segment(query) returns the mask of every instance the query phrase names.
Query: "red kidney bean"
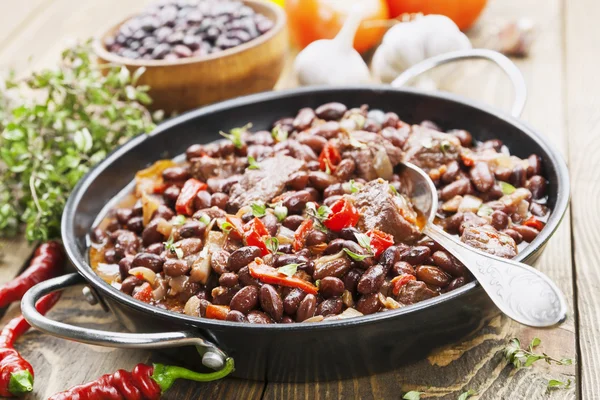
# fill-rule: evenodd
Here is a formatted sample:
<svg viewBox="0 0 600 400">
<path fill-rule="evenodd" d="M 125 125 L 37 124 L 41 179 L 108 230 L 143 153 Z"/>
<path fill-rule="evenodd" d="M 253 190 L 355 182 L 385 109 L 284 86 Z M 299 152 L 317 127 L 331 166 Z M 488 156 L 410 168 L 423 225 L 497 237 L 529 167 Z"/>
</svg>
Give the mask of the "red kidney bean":
<svg viewBox="0 0 600 400">
<path fill-rule="evenodd" d="M 218 286 L 211 291 L 212 299 L 213 304 L 218 305 L 229 305 L 233 298 L 236 293 L 234 289 Z"/>
<path fill-rule="evenodd" d="M 313 187 L 308 187 L 304 189 L 309 192 L 311 195 L 311 201 L 315 202 L 319 202 L 321 196 L 319 191 Z"/>
<path fill-rule="evenodd" d="M 249 145 L 255 145 L 270 146 L 274 144 L 274 142 L 271 131 L 263 130 L 262 131 L 258 131 L 252 134 L 247 135 L 244 139 L 245 143 Z"/>
<path fill-rule="evenodd" d="M 310 127 L 312 123 L 316 116 L 314 110 L 310 108 L 303 108 L 299 110 L 299 111 L 296 117 L 293 122 L 293 128 L 299 131 L 302 131 Z"/>
<path fill-rule="evenodd" d="M 357 293 L 357 287 L 359 280 L 362 275 L 362 271 L 356 268 L 352 268 L 343 278 L 344 284 L 345 289 L 352 293 L 352 294 Z"/>
<path fill-rule="evenodd" d="M 317 267 L 315 269 L 313 276 L 314 279 L 322 279 L 328 276 L 341 277 L 350 269 L 351 263 L 346 257 L 342 257 L 328 262 Z"/>
<path fill-rule="evenodd" d="M 263 310 L 276 322 L 280 321 L 283 315 L 283 303 L 279 295 L 272 285 L 264 284 L 261 288 L 259 293 L 260 303 Z"/>
<path fill-rule="evenodd" d="M 343 117 L 347 110 L 347 108 L 344 104 L 337 102 L 327 103 L 322 105 L 315 110 L 316 115 L 320 118 L 326 120 L 339 120 Z"/>
<path fill-rule="evenodd" d="M 356 304 L 356 309 L 363 314 L 366 315 L 372 314 L 378 312 L 381 308 L 381 304 L 377 293 L 368 294 L 362 295 L 359 299 Z"/>
<path fill-rule="evenodd" d="M 107 232 L 113 232 L 119 229 L 120 227 L 118 222 L 115 218 L 114 220 L 111 220 L 105 228 Z"/>
<path fill-rule="evenodd" d="M 207 306 L 211 304 L 209 301 L 201 297 L 199 305 L 199 310 L 200 316 L 204 318 L 206 315 L 206 310 Z"/>
<path fill-rule="evenodd" d="M 440 268 L 447 273 L 455 277 L 458 276 L 465 276 L 466 272 L 465 268 L 459 261 L 455 259 L 451 256 L 445 251 L 439 251 L 435 252 L 432 256 L 433 262 Z"/>
<path fill-rule="evenodd" d="M 108 238 L 108 237 L 107 233 L 103 230 L 101 228 L 97 227 L 92 232 L 90 236 L 91 240 L 95 243 L 99 243 L 97 244 L 104 243 Z"/>
<path fill-rule="evenodd" d="M 118 236 L 115 242 L 115 246 L 114 248 L 115 254 L 119 259 L 127 255 L 136 255 L 137 251 L 140 246 L 140 241 L 138 237 L 133 232 L 129 231 L 122 231 Z"/>
<path fill-rule="evenodd" d="M 356 166 L 355 160 L 348 158 L 344 158 L 337 166 L 334 175 L 337 178 L 341 181 L 348 181 L 354 173 Z"/>
<path fill-rule="evenodd" d="M 458 233 L 462 224 L 464 219 L 464 215 L 461 211 L 443 220 L 443 223 L 444 229 L 450 233 Z"/>
<path fill-rule="evenodd" d="M 463 178 L 455 181 L 449 184 L 442 189 L 440 195 L 441 199 L 445 201 L 450 199 L 458 195 L 463 195 L 467 193 L 471 190 L 471 182 L 467 179 Z"/>
<path fill-rule="evenodd" d="M 121 276 L 121 281 L 124 281 L 129 275 L 129 271 L 131 267 L 132 259 L 134 259 L 130 256 L 128 256 L 121 259 L 118 264 L 119 266 L 120 278 Z"/>
<path fill-rule="evenodd" d="M 316 315 L 321 315 L 323 316 L 340 314 L 342 312 L 343 304 L 341 298 L 338 297 L 326 299 L 319 304 L 316 309 Z"/>
<path fill-rule="evenodd" d="M 513 168 L 511 176 L 509 181 L 513 186 L 517 187 L 521 187 L 525 186 L 526 182 L 526 172 L 524 168 L 520 165 L 518 164 L 513 167 Z"/>
<path fill-rule="evenodd" d="M 440 287 L 444 287 L 449 284 L 449 279 L 448 275 L 438 268 L 434 266 L 425 265 L 421 265 L 416 268 L 416 275 L 417 279 L 424 282 L 429 285 Z"/>
<path fill-rule="evenodd" d="M 465 285 L 467 281 L 466 282 L 466 278 L 461 276 L 462 277 L 458 277 L 452 280 L 446 288 L 445 290 L 448 292 L 458 288 Z"/>
<path fill-rule="evenodd" d="M 174 277 L 181 276 L 186 274 L 190 271 L 191 267 L 186 261 L 177 259 L 169 258 L 164 263 L 163 268 L 166 275 Z"/>
<path fill-rule="evenodd" d="M 272 319 L 266 314 L 265 313 L 260 311 L 255 310 L 250 312 L 249 312 L 247 316 L 248 322 L 255 324 L 269 324 L 273 323 Z"/>
<path fill-rule="evenodd" d="M 204 237 L 206 229 L 206 225 L 199 221 L 188 221 L 178 229 L 179 235 L 183 238 L 200 237 Z"/>
<path fill-rule="evenodd" d="M 197 193 L 194 199 L 194 207 L 196 210 L 200 210 L 205 209 L 210 207 L 211 203 L 211 196 L 209 192 L 205 190 L 202 190 Z"/>
<path fill-rule="evenodd" d="M 128 276 L 128 277 L 124 279 L 121 285 L 121 291 L 129 295 L 133 293 L 134 288 L 142 284 L 144 281 L 134 276 Z"/>
<path fill-rule="evenodd" d="M 163 179 L 168 182 L 181 182 L 186 180 L 190 178 L 189 172 L 187 168 L 179 166 L 173 166 L 175 167 L 170 167 L 163 170 L 162 175 Z"/>
<path fill-rule="evenodd" d="M 141 200 L 137 200 L 132 209 L 133 216 L 142 216 L 143 214 L 143 206 Z"/>
<path fill-rule="evenodd" d="M 253 286 L 260 287 L 261 283 L 256 279 L 252 277 L 247 266 L 245 266 L 238 271 L 238 279 L 241 285 L 248 286 Z"/>
<path fill-rule="evenodd" d="M 296 190 L 301 190 L 305 188 L 307 186 L 309 178 L 307 173 L 303 171 L 299 171 L 290 175 L 289 179 L 287 182 L 287 184 L 291 189 Z"/>
<path fill-rule="evenodd" d="M 226 316 L 226 321 L 237 322 L 248 322 L 248 320 L 244 314 L 236 310 L 230 310 Z"/>
<path fill-rule="evenodd" d="M 386 271 L 384 267 L 380 264 L 376 264 L 368 268 L 363 274 L 359 280 L 357 287 L 357 291 L 362 294 L 366 294 L 378 292 L 385 280 Z"/>
<path fill-rule="evenodd" d="M 523 237 L 520 233 L 513 229 L 505 229 L 503 232 L 511 237 L 515 242 L 517 244 L 521 243 L 523 241 Z"/>
<path fill-rule="evenodd" d="M 286 314 L 293 316 L 295 315 L 301 302 L 307 294 L 305 292 L 299 289 L 295 288 L 295 289 L 291 290 L 288 295 L 284 297 L 283 304 L 283 308 Z"/>
<path fill-rule="evenodd" d="M 128 208 L 118 208 L 115 213 L 117 220 L 121 225 L 125 226 L 131 217 L 132 215 L 132 210 Z"/>
<path fill-rule="evenodd" d="M 306 235 L 305 242 L 306 246 L 310 247 L 313 246 L 319 245 L 326 242 L 327 240 L 327 235 L 324 233 L 320 231 L 316 230 L 312 230 Z"/>
<path fill-rule="evenodd" d="M 258 297 L 259 289 L 254 286 L 245 286 L 236 293 L 231 300 L 230 307 L 232 310 L 236 310 L 241 312 L 245 314 L 257 307 L 258 303 Z"/>
<path fill-rule="evenodd" d="M 497 180 L 507 182 L 509 181 L 512 174 L 512 170 L 508 168 L 504 167 L 498 167 L 494 172 L 494 174 Z"/>
<path fill-rule="evenodd" d="M 345 240 L 341 238 L 339 238 L 331 241 L 326 248 L 323 253 L 325 255 L 330 255 L 335 254 L 341 251 L 345 247 L 344 244 Z"/>
<path fill-rule="evenodd" d="M 307 294 L 300 303 L 296 312 L 296 322 L 301 322 L 313 316 L 315 312 L 316 308 L 316 297 L 311 294 Z"/>
<path fill-rule="evenodd" d="M 321 136 L 328 140 L 337 137 L 341 130 L 339 122 L 335 121 L 329 121 L 325 123 L 318 125 L 311 129 L 311 133 Z"/>
<path fill-rule="evenodd" d="M 342 184 L 340 183 L 336 183 L 334 184 L 329 186 L 325 189 L 323 193 L 323 197 L 326 198 L 337 195 L 341 195 L 340 196 L 345 194 L 345 191 Z"/>
<path fill-rule="evenodd" d="M 405 251 L 401 255 L 402 261 L 406 261 L 413 265 L 416 265 L 424 263 L 426 259 L 430 257 L 431 253 L 431 248 L 424 246 L 415 246 Z"/>
<path fill-rule="evenodd" d="M 540 175 L 542 171 L 541 164 L 542 163 L 541 158 L 537 155 L 533 154 L 529 156 L 527 160 L 529 165 L 528 164 L 527 171 L 527 176 L 530 177 L 536 175 Z"/>
<path fill-rule="evenodd" d="M 546 180 L 542 176 L 538 175 L 534 175 L 527 181 L 525 187 L 531 191 L 533 199 L 540 199 L 545 196 L 546 186 Z"/>
<path fill-rule="evenodd" d="M 237 285 L 238 283 L 238 276 L 234 273 L 230 272 L 226 272 L 219 277 L 219 284 L 224 287 L 231 288 Z"/>
<path fill-rule="evenodd" d="M 344 283 L 341 279 L 334 277 L 326 277 L 320 280 L 319 291 L 324 298 L 328 298 L 341 296 L 345 289 Z"/>
<path fill-rule="evenodd" d="M 461 146 L 466 147 L 470 147 L 472 144 L 472 136 L 468 131 L 464 130 L 452 130 L 447 133 L 449 133 L 457 137 L 461 143 Z"/>
<path fill-rule="evenodd" d="M 305 190 L 300 190 L 286 197 L 284 201 L 282 202 L 283 206 L 287 207 L 289 213 L 300 213 L 305 210 L 306 203 L 311 200 L 311 193 Z"/>
<path fill-rule="evenodd" d="M 396 276 L 405 274 L 414 275 L 415 275 L 415 271 L 413 267 L 408 263 L 404 261 L 398 261 L 393 265 L 392 269 L 392 273 Z"/>
<path fill-rule="evenodd" d="M 401 259 L 402 247 L 397 245 L 394 245 L 389 247 L 381 254 L 380 259 L 380 263 L 384 266 L 386 271 L 390 271 L 389 270 L 395 263 Z"/>
<path fill-rule="evenodd" d="M 158 243 L 154 243 L 148 246 L 145 251 L 148 253 L 152 253 L 154 254 L 161 255 L 165 249 L 164 244 L 165 243 L 159 242 Z"/>
<path fill-rule="evenodd" d="M 454 161 L 453 161 L 447 165 L 446 171 L 442 174 L 441 178 L 442 182 L 447 184 L 452 182 L 455 181 L 459 173 L 460 169 L 458 162 Z"/>
<path fill-rule="evenodd" d="M 379 134 L 390 141 L 394 146 L 399 148 L 403 148 L 408 138 L 410 129 L 406 128 L 398 129 L 394 127 L 385 127 Z"/>
<path fill-rule="evenodd" d="M 324 205 L 330 207 L 336 202 L 342 198 L 342 196 L 340 195 L 332 195 L 334 196 L 327 197 L 323 202 Z"/>
<path fill-rule="evenodd" d="M 271 236 L 276 236 L 279 228 L 279 223 L 277 218 L 274 214 L 268 213 L 263 217 L 261 219 L 265 227 Z"/>
<path fill-rule="evenodd" d="M 470 170 L 470 174 L 471 180 L 476 188 L 481 192 L 486 192 L 492 188 L 495 181 L 491 171 L 487 163 L 483 162 L 476 162 L 472 169 Z"/>
<path fill-rule="evenodd" d="M 540 232 L 536 229 L 532 227 L 521 225 L 515 225 L 511 228 L 519 233 L 522 237 L 524 241 L 530 243 L 536 238 L 539 233 Z"/>
<path fill-rule="evenodd" d="M 384 117 L 382 122 L 382 126 L 385 127 L 390 127 L 394 128 L 397 127 L 400 120 L 399 116 L 396 113 L 392 112 L 388 112 L 384 114 Z"/>
<path fill-rule="evenodd" d="M 295 321 L 292 318 L 286 315 L 285 314 L 282 318 L 281 322 L 279 323 L 285 323 L 283 324 L 292 323 Z"/>
<path fill-rule="evenodd" d="M 325 172 L 321 171 L 309 171 L 309 181 L 310 185 L 316 189 L 321 191 L 325 189 L 329 186 L 337 182 L 337 178 Z"/>
<path fill-rule="evenodd" d="M 136 233 L 139 234 L 143 231 L 144 227 L 143 226 L 143 218 L 139 216 L 135 216 L 135 217 L 130 218 L 127 223 L 127 229 Z"/>
<path fill-rule="evenodd" d="M 217 250 L 210 255 L 210 261 L 211 267 L 216 273 L 220 275 L 226 272 L 230 272 L 229 267 L 230 254 L 225 250 Z"/>
<path fill-rule="evenodd" d="M 295 136 L 295 138 L 298 142 L 311 148 L 314 152 L 319 153 L 321 152 L 328 140 L 324 138 L 324 137 L 312 134 L 308 132 L 302 132 Z"/>
<path fill-rule="evenodd" d="M 548 212 L 548 208 L 545 206 L 535 202 L 530 203 L 530 210 L 533 215 L 540 217 L 544 217 Z"/>
<path fill-rule="evenodd" d="M 196 158 L 201 157 L 201 156 L 206 154 L 206 153 L 203 146 L 199 144 L 196 144 L 189 146 L 187 150 L 186 151 L 186 159 L 189 161 L 194 158 Z"/>
<path fill-rule="evenodd" d="M 174 245 L 182 251 L 183 257 L 187 257 L 191 255 L 199 252 L 202 248 L 202 239 L 198 238 L 185 238 L 176 242 Z M 175 252 L 167 252 L 167 257 L 172 258 L 179 257 Z"/>
<path fill-rule="evenodd" d="M 491 214 L 491 220 L 492 218 L 491 224 L 494 228 L 500 231 L 501 230 L 505 229 L 508 225 L 509 219 L 508 215 L 505 212 L 497 210 Z"/>
<path fill-rule="evenodd" d="M 302 264 L 308 262 L 308 258 L 301 254 L 297 253 L 295 254 L 287 254 L 277 255 L 273 263 L 274 267 L 281 267 L 290 264 Z"/>
<path fill-rule="evenodd" d="M 304 220 L 305 218 L 299 215 L 289 215 L 283 220 L 282 225 L 289 229 L 295 232 Z"/>
<path fill-rule="evenodd" d="M 175 213 L 167 206 L 163 204 L 161 204 L 153 214 L 151 219 L 163 218 L 168 221 L 174 217 Z"/>
<path fill-rule="evenodd" d="M 211 207 L 215 207 L 215 206 L 223 210 L 225 210 L 227 206 L 227 202 L 229 201 L 229 197 L 227 194 L 223 193 L 213 193 L 211 196 Z"/>
<path fill-rule="evenodd" d="M 238 272 L 242 268 L 246 266 L 257 258 L 261 256 L 261 251 L 258 247 L 252 246 L 245 246 L 233 252 L 228 258 L 227 265 L 227 269 L 234 272 Z"/>
<path fill-rule="evenodd" d="M 150 253 L 137 253 L 131 262 L 131 267 L 144 267 L 148 268 L 156 273 L 162 272 L 163 265 L 165 261 L 163 258 L 158 255 Z"/>
</svg>

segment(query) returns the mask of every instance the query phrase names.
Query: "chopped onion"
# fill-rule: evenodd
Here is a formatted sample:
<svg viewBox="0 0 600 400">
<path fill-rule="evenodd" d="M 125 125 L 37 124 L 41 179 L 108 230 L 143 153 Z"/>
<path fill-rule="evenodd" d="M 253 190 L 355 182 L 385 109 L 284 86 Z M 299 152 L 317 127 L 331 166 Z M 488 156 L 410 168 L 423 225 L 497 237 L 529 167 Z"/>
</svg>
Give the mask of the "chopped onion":
<svg viewBox="0 0 600 400">
<path fill-rule="evenodd" d="M 184 310 L 184 314 L 191 316 L 196 316 L 196 317 L 200 316 L 200 300 L 197 296 L 193 296 L 188 299 L 188 300 L 185 305 Z"/>
<path fill-rule="evenodd" d="M 165 279 L 164 279 L 157 275 L 156 283 L 156 287 L 153 291 L 153 296 L 156 301 L 159 301 L 165 298 L 166 294 L 167 286 Z"/>
<path fill-rule="evenodd" d="M 176 295 L 184 291 L 186 288 L 190 279 L 185 275 L 184 275 L 172 278 L 171 279 L 169 283 L 170 289 L 169 294 L 172 295 Z"/>
<path fill-rule="evenodd" d="M 529 202 L 525 200 L 523 200 L 518 204 L 517 209 L 517 213 L 521 216 L 522 220 L 527 219 L 529 211 Z"/>
<path fill-rule="evenodd" d="M 462 200 L 459 206 L 458 207 L 458 211 L 461 212 L 470 212 L 477 213 L 477 212 L 479 208 L 483 203 L 483 202 L 480 198 L 470 195 L 465 195 Z"/>
<path fill-rule="evenodd" d="M 327 318 L 327 320 L 338 320 L 352 318 L 357 317 L 365 315 L 353 308 L 348 308 L 345 310 L 340 314 L 333 317 Z"/>
<path fill-rule="evenodd" d="M 344 257 L 345 253 L 342 249 L 341 251 L 335 254 L 321 257 L 315 260 L 315 269 L 331 261 Z"/>
<path fill-rule="evenodd" d="M 119 264 L 114 264 L 98 263 L 96 268 L 96 272 L 105 282 L 110 283 L 114 281 L 120 274 L 119 269 Z"/>
<path fill-rule="evenodd" d="M 156 273 L 148 268 L 144 267 L 134 267 L 129 270 L 129 274 L 141 279 L 145 280 L 153 286 L 155 286 L 154 285 L 156 281 Z"/>
<path fill-rule="evenodd" d="M 287 244 L 292 244 L 294 241 L 294 236 L 295 232 L 286 227 L 282 225 L 279 230 L 277 237 L 278 240 L 280 245 Z"/>
<path fill-rule="evenodd" d="M 157 223 L 156 230 L 160 233 L 165 237 L 169 237 L 171 234 L 173 227 L 171 223 L 167 221 L 163 218 L 158 218 Z"/>
<path fill-rule="evenodd" d="M 303 321 L 304 323 L 319 322 L 323 321 L 324 319 L 325 318 L 321 315 L 317 315 L 312 317 L 311 317 Z"/>
<path fill-rule="evenodd" d="M 142 202 L 142 206 L 143 224 L 145 227 L 151 220 L 152 216 L 157 209 L 160 205 L 160 203 L 156 196 L 150 195 L 144 192 L 143 191 L 141 198 Z"/>
<path fill-rule="evenodd" d="M 384 147 L 380 146 L 376 151 L 375 157 L 373 163 L 374 168 L 378 176 L 383 179 L 388 180 L 392 178 L 393 172 L 393 167 L 391 162 Z"/>
<path fill-rule="evenodd" d="M 463 197 L 459 195 L 457 195 L 443 203 L 441 207 L 442 210 L 448 212 L 457 212 L 460 205 L 462 203 Z"/>
<path fill-rule="evenodd" d="M 208 252 L 203 250 L 200 254 L 200 256 L 196 259 L 192 265 L 190 273 L 190 281 L 198 283 L 206 284 L 211 272 L 210 259 Z"/>
<path fill-rule="evenodd" d="M 507 207 L 515 209 L 522 200 L 525 200 L 531 196 L 531 192 L 527 189 L 523 188 L 518 188 L 510 194 L 502 196 L 499 200 L 501 202 Z"/>
</svg>

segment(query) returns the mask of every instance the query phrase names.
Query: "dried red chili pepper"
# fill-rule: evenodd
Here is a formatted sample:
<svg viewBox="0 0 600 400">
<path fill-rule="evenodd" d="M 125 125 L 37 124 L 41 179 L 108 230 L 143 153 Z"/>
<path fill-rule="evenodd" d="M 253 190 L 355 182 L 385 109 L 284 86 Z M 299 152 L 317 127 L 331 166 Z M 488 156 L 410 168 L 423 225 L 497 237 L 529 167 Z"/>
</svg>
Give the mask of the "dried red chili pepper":
<svg viewBox="0 0 600 400">
<path fill-rule="evenodd" d="M 249 271 L 252 277 L 259 279 L 262 283 L 274 284 L 287 287 L 298 288 L 309 294 L 317 294 L 318 290 L 316 286 L 309 282 L 294 276 L 288 276 L 274 268 L 270 266 L 259 263 L 260 259 L 258 259 L 253 263 L 249 264 Z"/>
<path fill-rule="evenodd" d="M 321 171 L 326 171 L 329 169 L 330 172 L 333 173 L 342 159 L 340 154 L 338 150 L 331 142 L 327 142 L 324 147 L 320 154 L 319 159 L 319 163 Z"/>
<path fill-rule="evenodd" d="M 370 239 L 370 245 L 373 250 L 375 257 L 379 257 L 381 253 L 394 244 L 394 237 L 389 234 L 376 229 L 373 229 L 366 232 L 366 234 Z"/>
<path fill-rule="evenodd" d="M 207 184 L 198 180 L 192 178 L 187 180 L 181 190 L 176 202 L 176 210 L 178 214 L 188 215 L 186 216 L 192 215 L 193 211 L 193 202 L 195 197 L 198 192 L 207 188 Z"/>
<path fill-rule="evenodd" d="M 536 229 L 536 230 L 540 231 L 544 228 L 545 224 L 545 223 L 539 220 L 534 216 L 531 216 L 531 217 L 523 222 L 523 225 L 531 227 Z"/>
<path fill-rule="evenodd" d="M 409 274 L 403 274 L 393 278 L 390 283 L 391 283 L 392 287 L 392 293 L 397 296 L 399 293 L 402 287 L 410 281 L 413 280 L 414 282 L 417 278 L 413 275 Z"/>
<path fill-rule="evenodd" d="M 151 366 L 139 363 L 131 372 L 120 370 L 112 374 L 106 374 L 95 381 L 73 387 L 65 391 L 52 396 L 47 400 L 158 400 L 164 392 L 168 390 L 178 378 L 202 382 L 214 381 L 225 377 L 234 370 L 234 362 L 232 358 L 228 358 L 222 370 L 210 373 L 199 373 L 183 368 L 175 366 L 166 366 L 162 364 L 155 364 Z"/>
<path fill-rule="evenodd" d="M 312 230 L 314 224 L 311 219 L 305 219 L 297 229 L 294 235 L 293 247 L 295 251 L 299 251 L 304 247 L 305 243 L 306 237 L 310 230 Z"/>
<path fill-rule="evenodd" d="M 255 217 L 255 218 L 244 226 L 245 232 L 243 236 L 245 244 L 248 246 L 254 246 L 260 248 L 262 256 L 271 254 L 266 245 L 265 240 L 271 237 L 263 222 L 259 219 Z"/>
<path fill-rule="evenodd" d="M 28 268 L 16 278 L 0 287 L 0 308 L 5 307 L 11 303 L 20 300 L 29 289 L 38 283 L 58 275 L 61 271 L 63 265 L 64 257 L 63 249 L 61 244 L 57 242 L 52 241 L 40 245 L 36 250 Z"/>
<path fill-rule="evenodd" d="M 9 321 L 0 333 L 0 396 L 9 397 L 22 395 L 33 390 L 33 369 L 29 362 L 24 359 L 13 347 L 15 340 L 28 330 L 30 326 L 23 316 L 19 316 Z M 56 302 L 60 296 L 60 292 L 45 296 L 36 303 L 36 308 L 41 314 L 45 314 Z"/>
</svg>

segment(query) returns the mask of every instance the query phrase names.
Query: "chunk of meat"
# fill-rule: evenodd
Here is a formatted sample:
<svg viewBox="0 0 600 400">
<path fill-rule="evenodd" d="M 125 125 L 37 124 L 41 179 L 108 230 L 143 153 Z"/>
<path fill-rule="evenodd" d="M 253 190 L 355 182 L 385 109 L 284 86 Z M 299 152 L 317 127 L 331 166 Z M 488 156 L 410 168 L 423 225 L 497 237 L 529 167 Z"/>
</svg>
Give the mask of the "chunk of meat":
<svg viewBox="0 0 600 400">
<path fill-rule="evenodd" d="M 210 178 L 227 178 L 234 175 L 243 173 L 246 166 L 246 162 L 244 158 L 237 158 L 233 157 L 227 158 L 215 158 L 206 156 L 190 159 L 190 172 L 193 178 L 195 178 L 205 182 Z"/>
<path fill-rule="evenodd" d="M 232 208 L 237 209 L 256 201 L 262 201 L 267 204 L 275 197 L 282 193 L 288 180 L 290 175 L 301 170 L 306 170 L 306 165 L 304 161 L 283 155 L 278 155 L 263 160 L 258 163 L 259 169 L 246 170 L 239 183 L 234 184 L 230 192 L 230 197 L 229 204 Z"/>
<path fill-rule="evenodd" d="M 358 192 L 352 195 L 360 215 L 358 226 L 361 231 L 365 232 L 372 229 L 376 229 L 393 235 L 396 241 L 414 240 L 421 234 L 416 224 L 417 220 L 417 215 L 406 199 L 402 195 L 397 195 L 390 190 L 389 183 L 381 178 L 368 183 Z"/>
<path fill-rule="evenodd" d="M 385 138 L 375 133 L 364 131 L 354 131 L 351 137 L 346 135 L 340 138 L 339 145 L 344 153 L 342 158 L 350 158 L 354 160 L 357 166 L 356 171 L 357 176 L 368 181 L 378 178 L 390 179 L 393 173 L 393 168 L 402 161 L 402 151 Z M 361 143 L 369 146 L 359 147 Z"/>
<path fill-rule="evenodd" d="M 397 297 L 397 300 L 402 303 L 407 305 L 417 303 L 424 300 L 435 297 L 439 295 L 439 293 L 429 289 L 425 283 L 421 281 L 408 281 L 401 289 Z"/>
<path fill-rule="evenodd" d="M 522 167 L 526 170 L 529 165 L 527 160 L 523 160 L 515 156 L 512 156 L 505 153 L 499 152 L 492 148 L 487 148 L 475 150 L 464 148 L 461 151 L 461 157 L 465 163 L 472 164 L 479 162 L 483 162 L 487 164 L 492 173 L 496 173 L 502 170 L 506 170 L 511 171 L 518 166 Z"/>
<path fill-rule="evenodd" d="M 423 127 L 424 126 L 413 126 L 408 140 L 405 145 L 405 152 L 403 161 L 412 163 L 421 168 L 427 171 L 449 163 L 458 159 L 460 155 L 461 147 L 460 141 L 456 136 Z"/>
<path fill-rule="evenodd" d="M 487 225 L 481 226 L 469 226 L 464 229 L 461 237 L 461 241 L 470 246 L 496 256 L 506 258 L 511 258 L 517 255 L 518 250 L 515 241 L 508 235 L 495 229 L 491 226 Z"/>
</svg>

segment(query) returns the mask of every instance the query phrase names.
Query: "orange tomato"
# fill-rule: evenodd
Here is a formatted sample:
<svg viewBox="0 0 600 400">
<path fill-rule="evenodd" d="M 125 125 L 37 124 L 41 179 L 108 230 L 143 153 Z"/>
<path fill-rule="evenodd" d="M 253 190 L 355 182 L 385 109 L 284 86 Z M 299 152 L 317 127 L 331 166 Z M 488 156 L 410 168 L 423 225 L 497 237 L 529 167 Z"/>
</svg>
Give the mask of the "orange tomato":
<svg viewBox="0 0 600 400">
<path fill-rule="evenodd" d="M 448 17 L 454 21 L 461 30 L 465 30 L 472 26 L 483 10 L 488 0 L 387 0 L 389 7 L 391 17 L 394 18 L 401 14 L 406 13 L 440 14 Z"/>
<path fill-rule="evenodd" d="M 364 22 L 375 20 L 385 20 L 389 18 L 389 11 L 385 0 L 285 0 L 285 7 L 288 17 L 288 25 L 292 38 L 297 45 L 302 48 L 316 40 L 323 39 L 330 39 L 336 36 L 354 4 L 362 4 L 366 11 L 362 24 L 355 37 L 354 46 L 357 51 L 364 52 L 368 50 L 378 43 L 385 32 L 385 28 L 369 26 L 365 26 Z"/>
</svg>

